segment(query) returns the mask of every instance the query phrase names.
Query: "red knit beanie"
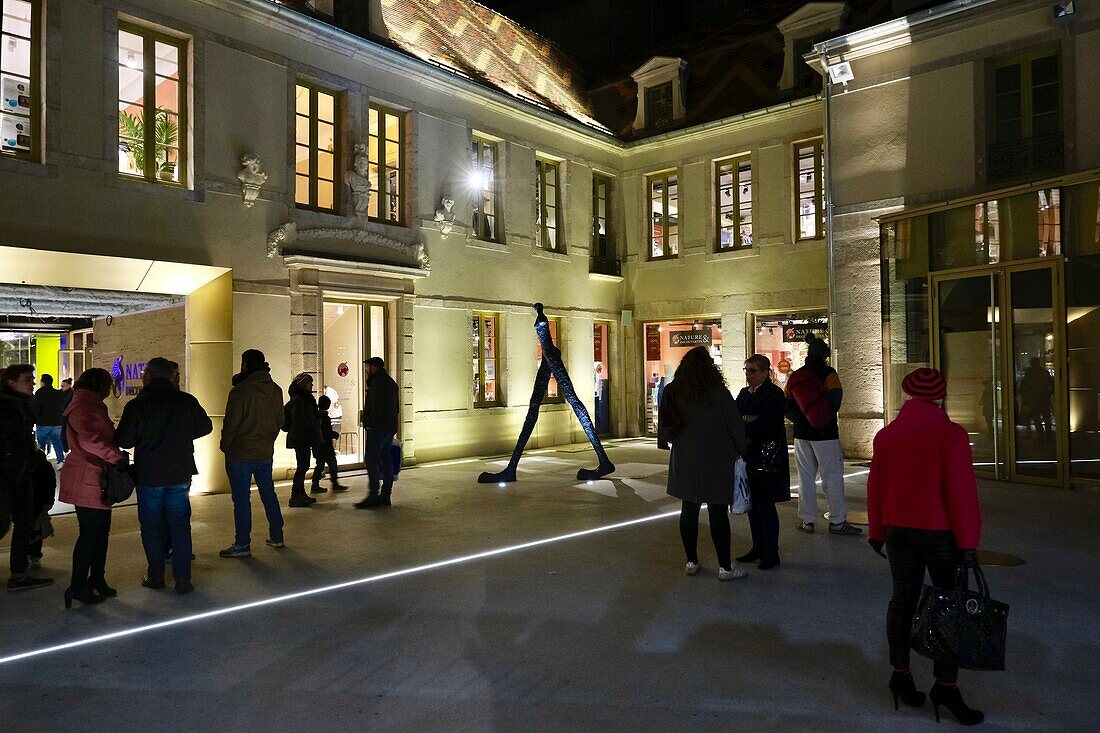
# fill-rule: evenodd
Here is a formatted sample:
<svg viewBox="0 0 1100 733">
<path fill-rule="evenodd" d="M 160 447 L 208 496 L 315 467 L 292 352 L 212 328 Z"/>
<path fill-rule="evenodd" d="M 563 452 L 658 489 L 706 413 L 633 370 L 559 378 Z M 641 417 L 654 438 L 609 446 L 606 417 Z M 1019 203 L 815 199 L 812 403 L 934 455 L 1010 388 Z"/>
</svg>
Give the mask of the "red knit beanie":
<svg viewBox="0 0 1100 733">
<path fill-rule="evenodd" d="M 946 398 L 947 385 L 944 378 L 938 370 L 930 368 L 919 368 L 905 377 L 902 383 L 902 390 L 915 398 L 927 401 L 934 401 Z"/>
</svg>

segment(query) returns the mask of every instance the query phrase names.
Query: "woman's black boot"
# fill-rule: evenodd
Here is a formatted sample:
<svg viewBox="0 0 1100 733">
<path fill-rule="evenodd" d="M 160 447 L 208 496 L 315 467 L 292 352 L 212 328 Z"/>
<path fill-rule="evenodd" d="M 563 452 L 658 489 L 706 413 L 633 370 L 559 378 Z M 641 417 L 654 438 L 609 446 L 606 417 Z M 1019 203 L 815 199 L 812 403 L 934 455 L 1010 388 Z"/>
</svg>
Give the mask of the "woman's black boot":
<svg viewBox="0 0 1100 733">
<path fill-rule="evenodd" d="M 734 559 L 738 562 L 751 562 L 759 560 L 765 556 L 764 551 L 754 546 L 750 550 L 748 553 Z"/>
<path fill-rule="evenodd" d="M 969 708 L 963 700 L 959 691 L 955 685 L 944 685 L 937 682 L 930 690 L 929 697 L 933 706 L 937 722 L 939 722 L 939 710 L 940 706 L 947 707 L 961 725 L 967 726 L 980 724 L 984 719 L 984 714 L 980 711 Z"/>
<path fill-rule="evenodd" d="M 766 551 L 762 553 L 760 562 L 757 567 L 762 570 L 768 570 L 780 565 L 780 559 L 778 551 Z"/>
<path fill-rule="evenodd" d="M 118 595 L 117 589 L 109 586 L 104 579 L 92 580 L 92 588 L 97 594 L 106 598 L 112 598 Z"/>
<path fill-rule="evenodd" d="M 926 698 L 925 694 L 917 690 L 911 673 L 894 671 L 889 682 L 889 688 L 893 695 L 895 710 L 899 709 L 899 699 L 907 705 L 913 707 L 922 707 Z"/>
<path fill-rule="evenodd" d="M 73 600 L 76 600 L 85 605 L 95 604 L 103 601 L 105 598 L 92 592 L 90 589 L 76 589 L 70 587 L 65 590 L 64 595 L 65 609 L 71 609 Z"/>
</svg>

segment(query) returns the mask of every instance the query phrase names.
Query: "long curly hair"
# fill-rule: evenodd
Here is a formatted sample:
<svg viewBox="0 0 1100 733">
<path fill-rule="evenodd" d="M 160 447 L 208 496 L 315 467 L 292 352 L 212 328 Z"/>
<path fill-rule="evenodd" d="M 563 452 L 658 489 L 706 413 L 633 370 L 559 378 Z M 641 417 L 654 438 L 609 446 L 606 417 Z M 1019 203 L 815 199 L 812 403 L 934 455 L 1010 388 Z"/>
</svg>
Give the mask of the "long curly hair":
<svg viewBox="0 0 1100 733">
<path fill-rule="evenodd" d="M 706 347 L 697 346 L 686 353 L 675 372 L 673 382 L 677 396 L 687 402 L 698 402 L 709 398 L 717 388 L 725 386 L 725 380 Z"/>
</svg>

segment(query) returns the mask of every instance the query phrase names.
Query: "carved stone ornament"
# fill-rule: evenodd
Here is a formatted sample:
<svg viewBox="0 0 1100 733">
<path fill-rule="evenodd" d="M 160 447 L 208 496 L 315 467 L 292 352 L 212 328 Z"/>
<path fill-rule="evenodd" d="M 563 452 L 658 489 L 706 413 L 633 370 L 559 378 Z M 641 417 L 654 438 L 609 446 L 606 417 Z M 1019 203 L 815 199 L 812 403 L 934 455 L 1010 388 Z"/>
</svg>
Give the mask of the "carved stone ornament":
<svg viewBox="0 0 1100 733">
<path fill-rule="evenodd" d="M 455 215 L 452 209 L 455 202 L 451 196 L 446 195 L 440 200 L 443 208 L 435 212 L 435 219 L 438 228 L 443 238 L 445 238 L 453 231 L 455 220 Z"/>
<path fill-rule="evenodd" d="M 268 180 L 268 176 L 262 169 L 262 164 L 259 157 L 253 154 L 247 154 L 242 157 L 241 162 L 242 167 L 237 176 L 241 184 L 243 202 L 246 208 L 251 208 L 257 199 L 262 185 Z"/>
<path fill-rule="evenodd" d="M 354 215 L 357 220 L 367 220 L 372 186 L 368 176 L 369 166 L 369 160 L 367 146 L 361 143 L 354 146 L 354 163 L 353 170 L 348 171 L 345 176 L 345 182 L 351 190 L 352 196 Z"/>
<path fill-rule="evenodd" d="M 369 231 L 361 229 L 322 228 L 298 229 L 296 223 L 288 222 L 271 232 L 267 239 L 267 257 L 272 258 L 280 254 L 282 249 L 299 241 L 322 240 L 335 240 L 350 241 L 357 244 L 379 247 L 393 251 L 407 258 L 414 258 L 421 270 L 430 270 L 430 264 L 423 244 L 419 242 L 406 243 Z"/>
</svg>

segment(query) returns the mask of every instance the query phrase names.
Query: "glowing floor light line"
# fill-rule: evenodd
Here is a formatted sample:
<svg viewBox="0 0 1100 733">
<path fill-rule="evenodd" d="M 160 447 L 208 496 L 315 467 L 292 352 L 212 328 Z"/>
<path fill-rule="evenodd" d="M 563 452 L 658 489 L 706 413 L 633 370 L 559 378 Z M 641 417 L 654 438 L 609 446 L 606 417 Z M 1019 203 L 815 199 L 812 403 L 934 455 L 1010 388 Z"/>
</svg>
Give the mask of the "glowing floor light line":
<svg viewBox="0 0 1100 733">
<path fill-rule="evenodd" d="M 353 587 L 497 556 L 523 550 L 673 517 L 679 515 L 679 510 L 675 510 L 548 538 L 539 539 L 426 564 L 282 595 L 184 616 L 10 655 L 0 658 L 0 665 L 152 631 L 185 624 Z"/>
</svg>

